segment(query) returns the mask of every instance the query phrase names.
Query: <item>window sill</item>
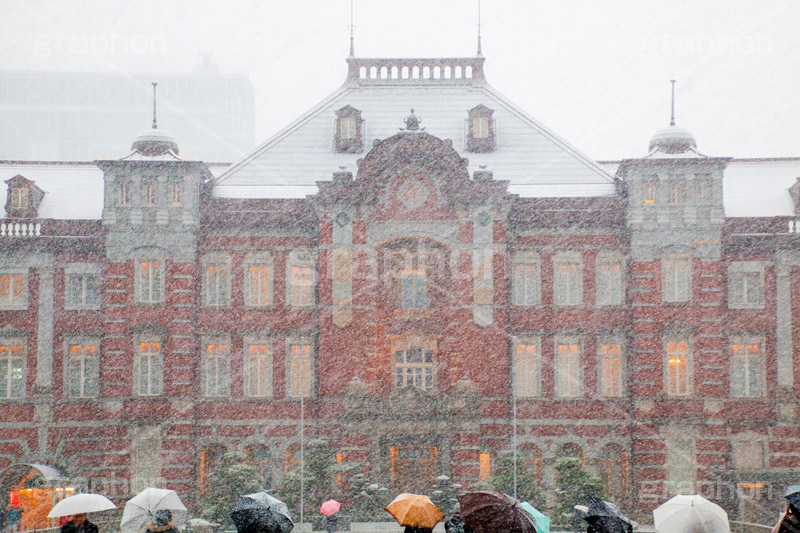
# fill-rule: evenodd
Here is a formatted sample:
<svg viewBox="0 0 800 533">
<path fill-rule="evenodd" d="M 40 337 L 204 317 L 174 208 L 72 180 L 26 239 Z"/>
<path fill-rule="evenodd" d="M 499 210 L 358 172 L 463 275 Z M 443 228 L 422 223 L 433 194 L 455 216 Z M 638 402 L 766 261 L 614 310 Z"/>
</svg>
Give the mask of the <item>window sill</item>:
<svg viewBox="0 0 800 533">
<path fill-rule="evenodd" d="M 87 306 L 65 306 L 64 309 L 66 311 L 97 311 L 101 310 L 101 306 L 99 305 Z"/>
<path fill-rule="evenodd" d="M 0 304 L 0 310 L 19 311 L 28 310 L 28 306 L 27 302 L 23 304 Z"/>
<path fill-rule="evenodd" d="M 764 310 L 765 305 L 763 302 L 756 304 L 728 304 L 728 309 L 735 310 Z"/>
<path fill-rule="evenodd" d="M 394 313 L 397 316 L 404 318 L 422 317 L 426 317 L 433 316 L 435 310 L 429 309 L 403 309 L 399 310 L 395 310 Z"/>
</svg>

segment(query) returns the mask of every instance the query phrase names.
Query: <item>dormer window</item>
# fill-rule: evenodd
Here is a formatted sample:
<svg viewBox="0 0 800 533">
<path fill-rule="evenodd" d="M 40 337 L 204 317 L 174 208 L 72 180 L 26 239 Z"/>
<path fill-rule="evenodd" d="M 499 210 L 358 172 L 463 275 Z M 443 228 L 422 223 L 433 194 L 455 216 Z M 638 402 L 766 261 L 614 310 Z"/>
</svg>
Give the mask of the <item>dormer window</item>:
<svg viewBox="0 0 800 533">
<path fill-rule="evenodd" d="M 6 217 L 11 218 L 36 218 L 38 207 L 44 195 L 44 191 L 35 185 L 35 182 L 19 175 L 5 181 L 8 187 L 6 205 L 5 203 Z"/>
<path fill-rule="evenodd" d="M 471 152 L 490 152 L 494 150 L 496 146 L 496 139 L 495 122 L 493 118 L 493 110 L 481 104 L 471 109 L 468 113 L 466 139 L 466 149 Z"/>
<path fill-rule="evenodd" d="M 336 111 L 335 137 L 334 139 L 336 151 L 344 153 L 357 153 L 363 151 L 363 120 L 361 117 L 361 111 L 349 105 L 348 105 Z"/>
</svg>

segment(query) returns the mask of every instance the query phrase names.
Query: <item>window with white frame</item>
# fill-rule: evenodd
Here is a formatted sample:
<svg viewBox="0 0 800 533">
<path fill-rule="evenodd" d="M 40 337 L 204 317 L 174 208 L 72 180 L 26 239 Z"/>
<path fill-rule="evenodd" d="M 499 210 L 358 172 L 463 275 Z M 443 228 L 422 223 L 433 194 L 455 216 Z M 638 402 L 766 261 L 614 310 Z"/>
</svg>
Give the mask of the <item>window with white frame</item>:
<svg viewBox="0 0 800 533">
<path fill-rule="evenodd" d="M 140 430 L 133 440 L 131 450 L 133 455 L 132 460 L 131 491 L 138 492 L 148 487 L 161 486 L 161 441 L 159 427 L 148 427 Z"/>
<path fill-rule="evenodd" d="M 227 261 L 218 259 L 208 259 L 203 261 L 204 275 L 204 305 L 221 307 L 230 305 L 230 267 Z"/>
<path fill-rule="evenodd" d="M 20 339 L 13 339 L 0 337 L 0 399 L 8 399 L 21 398 L 25 396 L 26 386 L 26 356 L 25 343 Z"/>
<path fill-rule="evenodd" d="M 288 285 L 287 285 L 289 305 L 293 307 L 306 307 L 314 304 L 315 281 L 314 264 L 311 258 L 310 252 L 294 250 L 290 255 L 288 269 Z"/>
<path fill-rule="evenodd" d="M 291 398 L 310 397 L 312 392 L 313 375 L 312 354 L 312 345 L 308 342 L 299 341 L 301 342 L 290 342 L 288 349 L 288 374 L 286 382 L 286 396 Z"/>
<path fill-rule="evenodd" d="M 581 345 L 577 338 L 561 337 L 556 339 L 555 344 L 555 390 L 556 396 L 563 397 L 579 397 L 583 392 Z"/>
<path fill-rule="evenodd" d="M 691 372 L 692 374 L 691 361 L 690 344 L 688 339 L 684 337 L 675 337 L 673 338 L 668 338 L 665 343 L 665 373 L 666 391 L 668 395 L 680 396 L 691 394 Z"/>
<path fill-rule="evenodd" d="M 137 353 L 135 354 L 134 367 L 136 394 L 140 396 L 152 396 L 163 394 L 164 366 L 161 350 L 161 342 L 152 340 L 146 340 L 142 339 L 137 346 Z"/>
<path fill-rule="evenodd" d="M 168 188 L 169 197 L 169 201 L 170 205 L 175 206 L 180 206 L 182 199 L 182 184 L 179 182 L 170 182 Z"/>
<path fill-rule="evenodd" d="M 357 117 L 353 116 L 343 117 L 339 118 L 340 136 L 341 139 L 354 139 L 357 135 Z"/>
<path fill-rule="evenodd" d="M 667 456 L 666 458 L 667 482 L 669 494 L 681 494 L 694 493 L 695 460 L 694 439 L 690 436 L 680 435 L 669 436 L 666 440 Z"/>
<path fill-rule="evenodd" d="M 23 309 L 27 307 L 27 271 L 16 271 L 0 272 L 0 309 Z"/>
<path fill-rule="evenodd" d="M 147 260 L 137 261 L 136 269 L 137 303 L 154 304 L 163 302 L 164 298 L 164 266 L 162 260 Z"/>
<path fill-rule="evenodd" d="M 539 305 L 541 302 L 541 276 L 539 256 L 534 252 L 527 252 L 523 251 L 517 253 L 514 258 L 513 285 L 513 297 L 514 305 L 523 306 L 528 306 Z"/>
<path fill-rule="evenodd" d="M 83 341 L 78 343 L 72 343 L 68 344 L 67 365 L 67 392 L 69 398 L 92 398 L 97 397 L 99 390 L 99 355 L 96 341 Z"/>
<path fill-rule="evenodd" d="M 230 389 L 230 365 L 229 342 L 215 342 L 213 343 L 205 343 L 204 348 L 203 373 L 203 392 L 205 396 L 212 397 L 224 397 L 229 395 Z"/>
<path fill-rule="evenodd" d="M 541 395 L 541 359 L 540 340 L 537 338 L 527 338 L 525 339 L 518 339 L 515 345 L 514 356 L 514 391 L 516 396 L 521 398 L 530 397 L 535 397 Z"/>
<path fill-rule="evenodd" d="M 764 268 L 763 263 L 757 262 L 733 262 L 728 267 L 728 304 L 729 308 L 763 308 L 765 303 L 764 300 Z"/>
<path fill-rule="evenodd" d="M 583 299 L 583 267 L 579 253 L 570 254 L 557 255 L 554 261 L 554 293 L 555 304 L 561 306 L 576 306 L 581 304 Z"/>
<path fill-rule="evenodd" d="M 101 281 L 100 283 L 100 266 L 87 264 L 74 264 L 68 265 L 65 269 L 65 308 L 74 310 L 87 309 L 98 309 L 100 306 Z"/>
<path fill-rule="evenodd" d="M 245 383 L 244 392 L 247 397 L 272 397 L 272 356 L 270 343 L 266 341 L 251 340 L 245 343 Z"/>
<path fill-rule="evenodd" d="M 623 264 L 621 260 L 617 258 L 599 255 L 597 259 L 596 264 L 596 270 L 595 274 L 596 278 L 595 297 L 597 306 L 617 306 L 622 304 L 623 296 Z"/>
<path fill-rule="evenodd" d="M 423 309 L 427 308 L 427 283 L 425 271 L 421 269 L 405 269 L 401 275 L 401 309 L 413 310 L 414 309 Z"/>
<path fill-rule="evenodd" d="M 262 256 L 252 256 L 248 258 L 245 264 L 245 299 L 246 305 L 254 307 L 260 307 L 269 306 L 273 304 L 272 271 L 272 259 L 267 255 Z"/>
<path fill-rule="evenodd" d="M 662 276 L 662 299 L 666 302 L 686 302 L 691 299 L 692 279 L 692 273 L 691 258 L 683 256 L 669 256 L 662 259 L 662 267 L 663 271 Z"/>
<path fill-rule="evenodd" d="M 611 338 L 607 339 L 601 339 L 598 345 L 598 392 L 600 396 L 609 397 L 618 397 L 622 395 L 623 389 L 623 373 L 624 369 L 623 362 L 622 344 L 618 339 Z"/>
<path fill-rule="evenodd" d="M 472 129 L 473 138 L 480 139 L 484 139 L 490 137 L 490 117 L 486 116 L 473 117 L 473 131 Z"/>
<path fill-rule="evenodd" d="M 427 391 L 432 390 L 434 385 L 434 357 L 433 350 L 417 346 L 400 349 L 395 349 L 395 385 L 397 389 L 406 388 L 415 388 Z"/>
<path fill-rule="evenodd" d="M 764 383 L 765 365 L 761 340 L 754 338 L 735 338 L 731 344 L 731 395 L 735 397 L 764 397 Z"/>
<path fill-rule="evenodd" d="M 26 187 L 15 187 L 11 189 L 11 207 L 14 209 L 27 209 L 29 205 L 29 189 Z"/>
</svg>

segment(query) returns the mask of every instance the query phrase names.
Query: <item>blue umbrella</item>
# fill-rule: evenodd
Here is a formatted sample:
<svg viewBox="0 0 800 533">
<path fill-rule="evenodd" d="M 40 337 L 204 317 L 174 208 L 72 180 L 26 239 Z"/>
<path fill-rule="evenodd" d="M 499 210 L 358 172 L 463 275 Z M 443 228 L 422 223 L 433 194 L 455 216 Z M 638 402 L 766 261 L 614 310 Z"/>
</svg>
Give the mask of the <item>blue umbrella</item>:
<svg viewBox="0 0 800 533">
<path fill-rule="evenodd" d="M 537 533 L 550 533 L 550 519 L 535 508 L 528 502 L 524 502 L 520 504 L 523 509 L 531 515 L 535 519 L 536 525 Z"/>
</svg>

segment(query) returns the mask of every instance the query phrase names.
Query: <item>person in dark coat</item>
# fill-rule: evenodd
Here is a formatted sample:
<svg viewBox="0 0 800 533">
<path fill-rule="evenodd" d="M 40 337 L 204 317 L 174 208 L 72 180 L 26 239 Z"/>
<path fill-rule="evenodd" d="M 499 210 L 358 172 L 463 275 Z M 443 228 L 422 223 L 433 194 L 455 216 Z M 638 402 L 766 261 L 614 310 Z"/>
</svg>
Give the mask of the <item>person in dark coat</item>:
<svg viewBox="0 0 800 533">
<path fill-rule="evenodd" d="M 418 527 L 406 526 L 404 530 L 404 533 L 432 533 L 432 529 Z"/>
<path fill-rule="evenodd" d="M 154 512 L 154 520 L 148 526 L 146 533 L 180 533 L 173 525 L 172 520 L 172 515 L 171 511 L 164 509 Z"/>
<path fill-rule="evenodd" d="M 789 504 L 786 511 L 774 528 L 772 529 L 772 533 L 800 533 L 800 513 L 790 504 Z"/>
<path fill-rule="evenodd" d="M 98 528 L 95 524 L 88 520 L 88 516 L 85 512 L 81 514 L 76 514 L 71 516 L 70 520 L 62 525 L 60 529 L 61 533 L 98 533 Z"/>
<path fill-rule="evenodd" d="M 473 533 L 472 529 L 463 522 L 460 517 L 460 510 L 453 510 L 451 513 L 451 517 L 445 522 L 444 526 L 446 533 Z"/>
</svg>

